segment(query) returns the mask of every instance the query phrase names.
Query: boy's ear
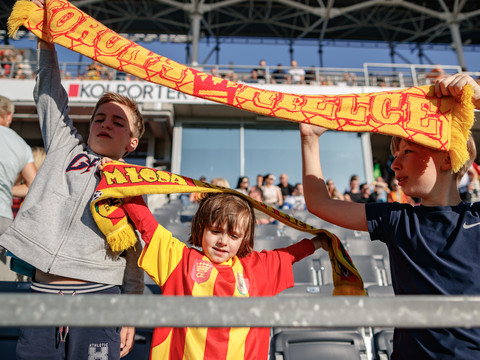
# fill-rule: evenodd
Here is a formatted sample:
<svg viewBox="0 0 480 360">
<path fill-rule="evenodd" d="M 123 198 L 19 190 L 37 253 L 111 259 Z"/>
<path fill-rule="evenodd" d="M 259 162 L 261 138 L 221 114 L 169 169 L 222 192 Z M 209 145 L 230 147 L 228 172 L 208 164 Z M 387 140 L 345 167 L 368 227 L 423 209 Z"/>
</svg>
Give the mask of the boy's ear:
<svg viewBox="0 0 480 360">
<path fill-rule="evenodd" d="M 452 169 L 451 159 L 449 154 L 450 153 L 446 152 L 441 166 L 441 170 L 446 171 L 451 171 Z"/>
<path fill-rule="evenodd" d="M 127 145 L 126 150 L 129 153 L 133 151 L 137 148 L 139 140 L 138 138 L 134 137 L 132 137 L 129 144 Z"/>
</svg>

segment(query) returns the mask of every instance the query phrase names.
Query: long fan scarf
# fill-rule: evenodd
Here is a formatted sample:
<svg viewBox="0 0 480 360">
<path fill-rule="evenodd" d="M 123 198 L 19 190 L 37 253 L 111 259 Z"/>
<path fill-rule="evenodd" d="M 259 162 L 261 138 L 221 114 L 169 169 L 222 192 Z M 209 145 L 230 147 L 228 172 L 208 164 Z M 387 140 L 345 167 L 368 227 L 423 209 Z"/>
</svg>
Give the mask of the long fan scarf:
<svg viewBox="0 0 480 360">
<path fill-rule="evenodd" d="M 22 24 L 37 36 L 49 42 L 53 42 L 82 54 L 110 67 L 133 75 L 139 78 L 174 89 L 181 92 L 260 114 L 297 122 L 304 122 L 339 131 L 370 132 L 401 137 L 428 147 L 449 152 L 454 172 L 458 171 L 468 158 L 466 143 L 474 119 L 471 87 L 467 86 L 459 103 L 451 97 L 436 98 L 432 86 L 422 86 L 399 90 L 362 94 L 334 95 L 302 95 L 264 90 L 214 77 L 156 54 L 117 34 L 65 0 L 47 0 L 45 11 L 29 1 L 18 0 L 8 21 L 9 35 L 13 36 Z"/>
<path fill-rule="evenodd" d="M 329 252 L 333 272 L 334 295 L 365 295 L 363 280 L 337 236 L 323 229 L 317 229 L 303 222 L 232 189 L 217 186 L 165 171 L 113 161 L 104 166 L 102 172 L 102 178 L 93 196 L 91 204 L 91 212 L 99 228 L 105 235 L 110 248 L 114 251 L 121 251 L 134 245 L 137 240 L 134 230 L 122 206 L 122 198 L 150 194 L 191 193 L 214 193 L 225 192 L 235 194 L 244 198 L 255 208 L 265 213 L 279 221 L 300 231 L 310 233 L 314 235 L 324 234 L 330 238 L 332 245 Z"/>
</svg>

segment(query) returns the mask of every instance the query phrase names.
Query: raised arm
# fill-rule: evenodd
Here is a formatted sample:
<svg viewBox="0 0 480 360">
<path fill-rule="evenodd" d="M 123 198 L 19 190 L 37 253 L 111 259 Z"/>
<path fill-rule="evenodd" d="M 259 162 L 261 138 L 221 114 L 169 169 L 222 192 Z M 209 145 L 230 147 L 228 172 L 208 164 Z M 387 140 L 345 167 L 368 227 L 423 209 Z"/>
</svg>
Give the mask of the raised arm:
<svg viewBox="0 0 480 360">
<path fill-rule="evenodd" d="M 19 185 L 15 185 L 12 190 L 12 192 L 13 196 L 20 197 L 25 197 L 31 184 L 36 176 L 37 170 L 33 161 L 25 165 L 20 174 L 24 180 L 24 184 Z"/>
<path fill-rule="evenodd" d="M 319 137 L 327 130 L 320 127 L 307 124 L 300 124 L 301 143 L 302 151 L 303 183 L 307 208 L 310 212 L 327 221 L 342 227 L 357 230 L 366 231 L 367 227 L 365 205 L 362 204 L 331 199 L 328 193 L 321 167 L 319 149 Z"/>
</svg>

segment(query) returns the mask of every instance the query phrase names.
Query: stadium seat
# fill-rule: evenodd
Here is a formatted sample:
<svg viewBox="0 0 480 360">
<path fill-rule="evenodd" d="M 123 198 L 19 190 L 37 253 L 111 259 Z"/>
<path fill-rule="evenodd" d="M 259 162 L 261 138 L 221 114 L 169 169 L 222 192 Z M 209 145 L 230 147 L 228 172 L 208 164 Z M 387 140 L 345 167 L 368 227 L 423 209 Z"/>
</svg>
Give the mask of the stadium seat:
<svg viewBox="0 0 480 360">
<path fill-rule="evenodd" d="M 337 330 L 309 329 L 286 329 L 275 332 L 272 338 L 271 359 L 298 360 L 323 360 L 360 360 L 367 359 L 367 350 L 362 334 L 356 330 Z"/>
<path fill-rule="evenodd" d="M 296 285 L 300 284 L 319 285 L 320 281 L 319 280 L 320 262 L 318 256 L 318 255 L 314 254 L 307 257 L 293 264 L 293 268 L 294 280 Z"/>
<path fill-rule="evenodd" d="M 385 264 L 383 256 L 379 255 L 354 255 L 350 256 L 353 262 L 363 279 L 365 286 L 374 285 L 385 285 L 387 284 Z M 320 280 L 322 285 L 332 283 L 333 279 L 332 274 L 332 268 L 328 254 L 322 254 L 320 257 Z"/>
<path fill-rule="evenodd" d="M 255 238 L 276 237 L 280 235 L 279 230 L 280 229 L 278 224 L 266 224 L 264 225 L 256 225 L 255 228 Z"/>
<path fill-rule="evenodd" d="M 393 329 L 384 329 L 374 333 L 373 339 L 373 343 L 376 360 L 389 360 L 391 356 L 393 349 Z"/>
<path fill-rule="evenodd" d="M 171 223 L 164 227 L 173 234 L 173 236 L 182 242 L 187 243 L 190 236 L 191 228 L 192 227 L 188 224 L 184 223 Z"/>
<path fill-rule="evenodd" d="M 286 247 L 292 244 L 291 238 L 287 236 L 270 236 L 266 237 L 256 237 L 254 241 L 254 251 L 271 250 Z"/>
</svg>

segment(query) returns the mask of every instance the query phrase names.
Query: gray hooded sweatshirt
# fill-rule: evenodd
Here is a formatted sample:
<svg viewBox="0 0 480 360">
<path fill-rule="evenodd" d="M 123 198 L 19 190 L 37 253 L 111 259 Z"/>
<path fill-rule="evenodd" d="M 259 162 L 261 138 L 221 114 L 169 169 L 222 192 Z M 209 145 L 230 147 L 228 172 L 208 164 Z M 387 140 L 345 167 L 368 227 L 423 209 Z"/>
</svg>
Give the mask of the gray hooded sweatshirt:
<svg viewBox="0 0 480 360">
<path fill-rule="evenodd" d="M 122 285 L 122 293 L 143 293 L 143 271 L 136 265 L 142 249 L 139 241 L 135 247 L 121 253 L 113 253 L 109 248 L 103 235 L 94 221 L 89 208 L 91 198 L 100 180 L 97 167 L 102 157 L 86 146 L 69 117 L 68 100 L 67 93 L 62 86 L 56 52 L 42 49 L 37 54 L 37 75 L 34 95 L 45 148 L 47 155 L 14 222 L 0 238 L 0 245 L 9 250 L 15 255 L 40 270 L 47 273 L 96 283 Z"/>
</svg>

